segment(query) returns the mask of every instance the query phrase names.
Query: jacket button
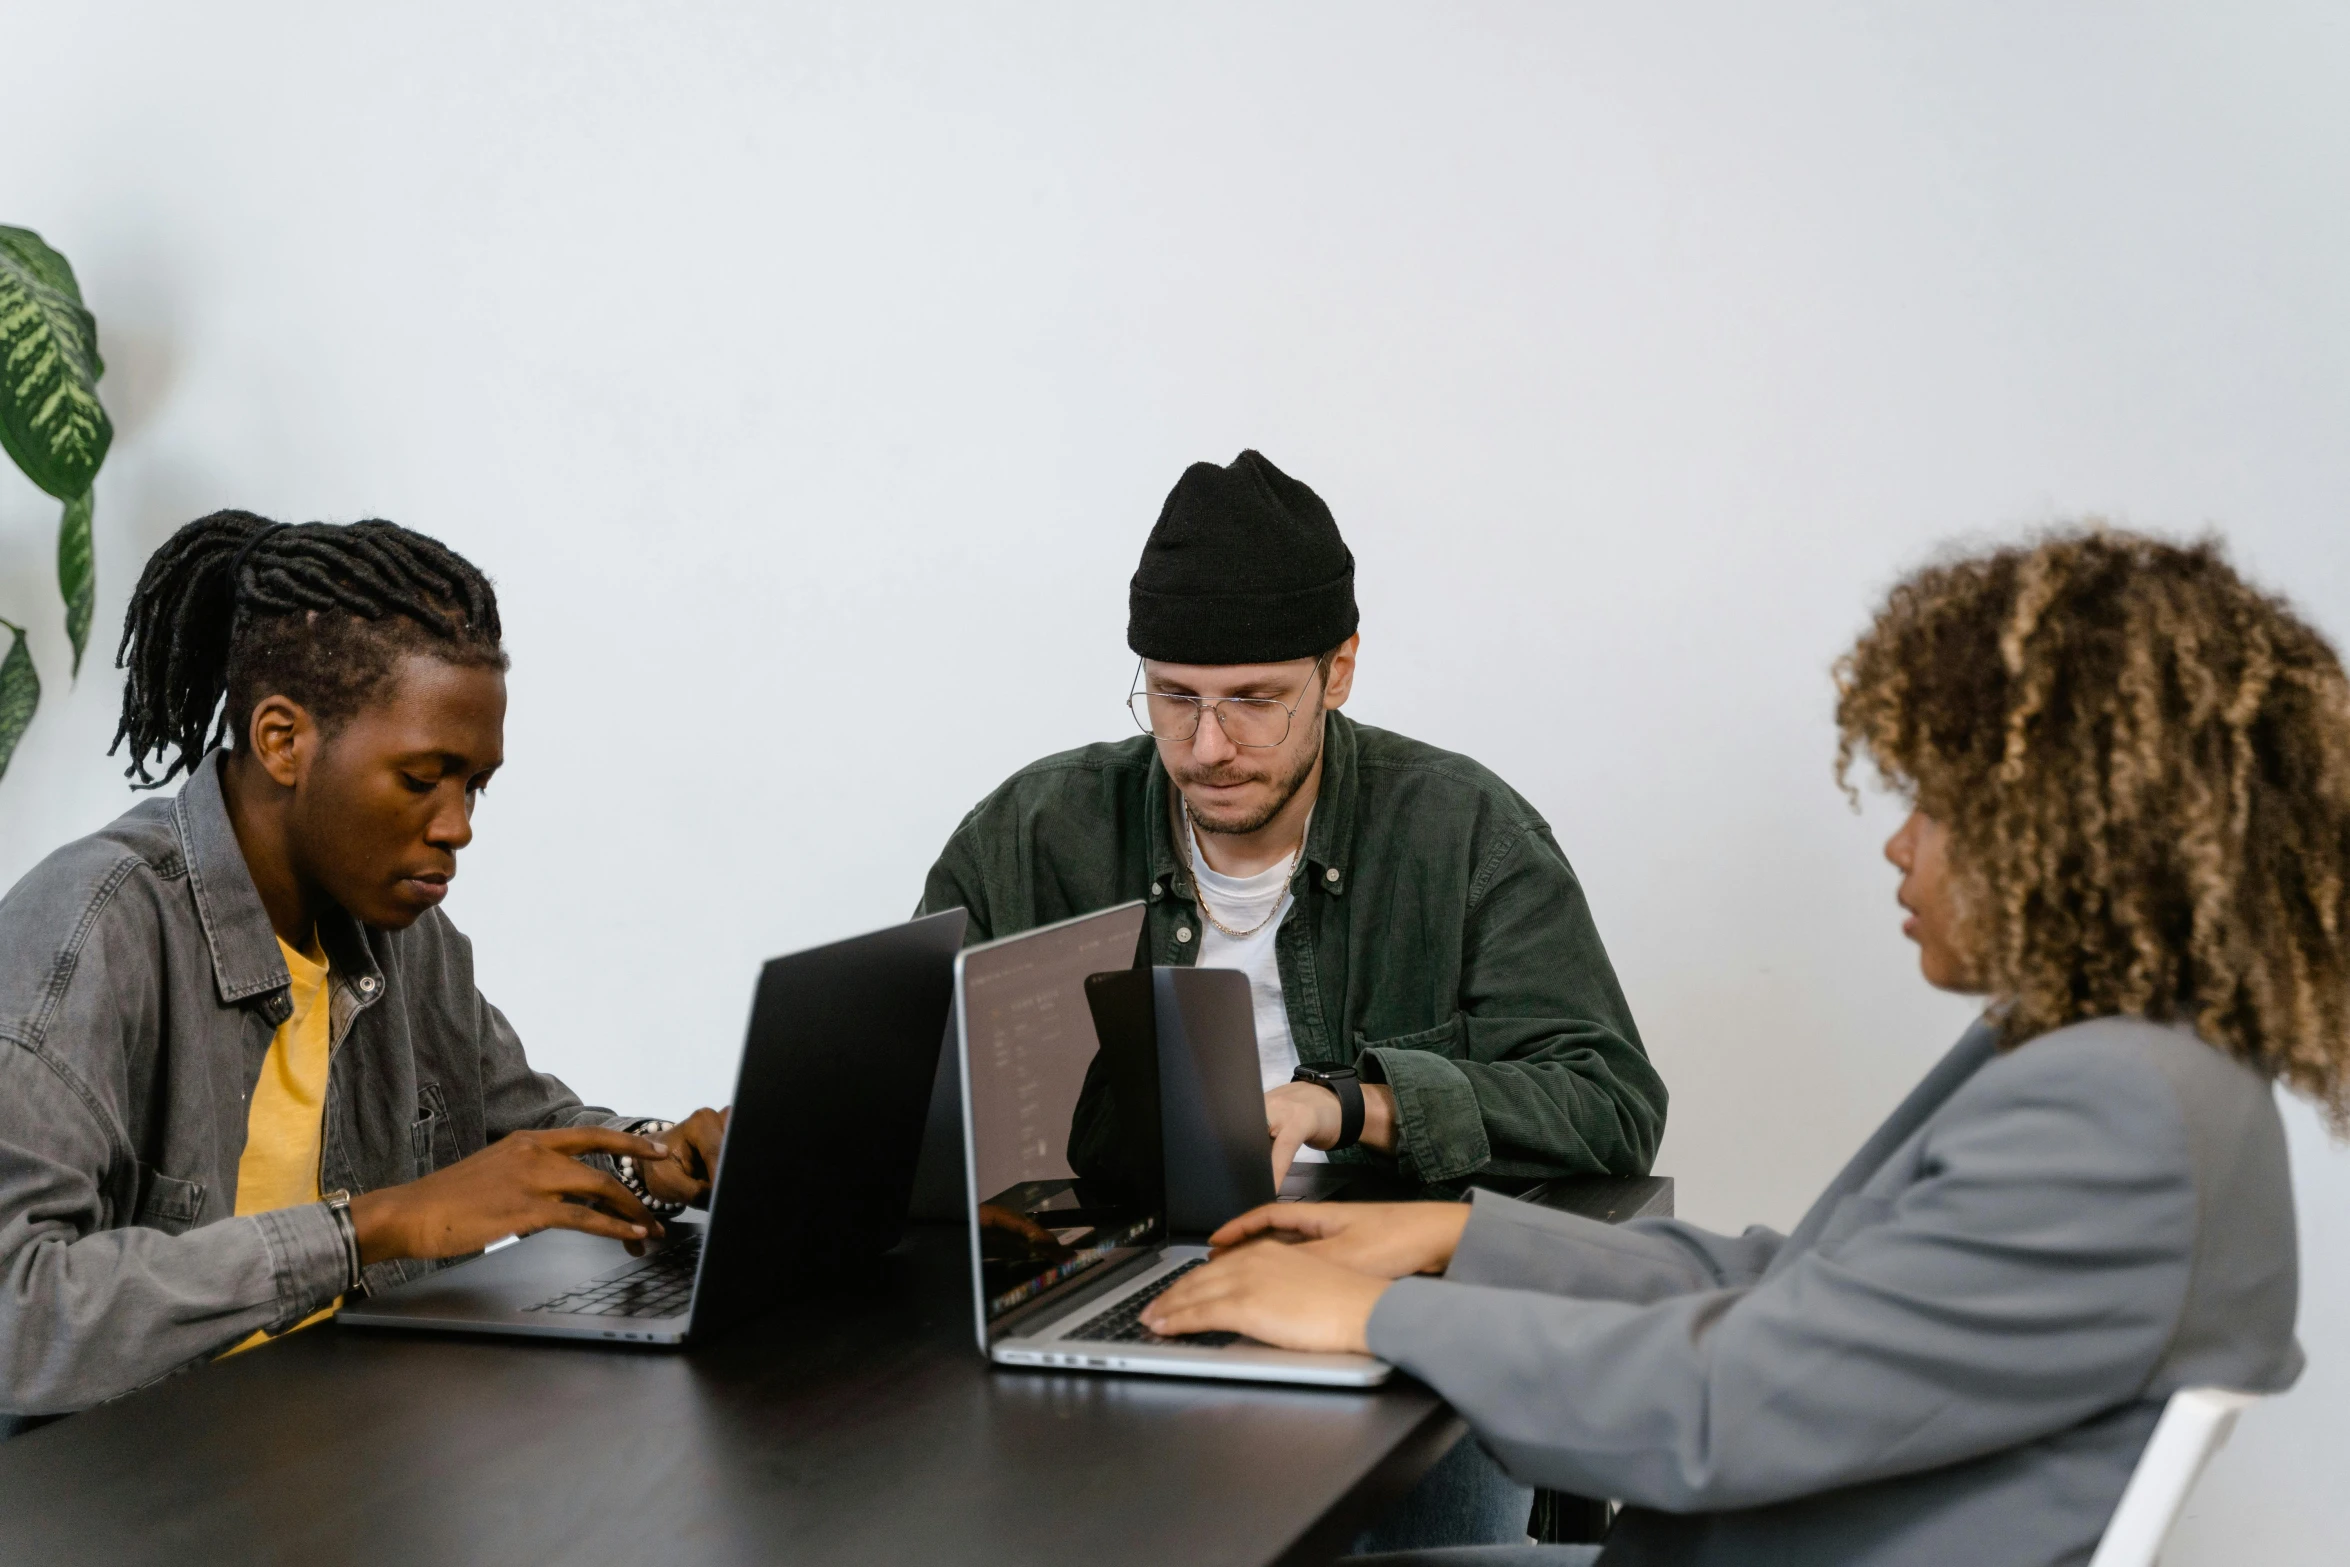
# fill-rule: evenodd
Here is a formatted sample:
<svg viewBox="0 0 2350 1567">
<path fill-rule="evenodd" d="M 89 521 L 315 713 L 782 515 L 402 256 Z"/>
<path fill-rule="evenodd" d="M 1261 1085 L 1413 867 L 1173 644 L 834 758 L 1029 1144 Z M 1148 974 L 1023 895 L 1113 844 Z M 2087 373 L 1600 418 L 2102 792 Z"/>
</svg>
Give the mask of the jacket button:
<svg viewBox="0 0 2350 1567">
<path fill-rule="evenodd" d="M 1188 943 L 1192 938 L 1192 930 L 1187 926 L 1180 926 L 1174 934 L 1178 943 Z"/>
<path fill-rule="evenodd" d="M 372 976 L 362 976 L 357 983 L 362 992 L 372 993 L 377 985 L 377 980 Z"/>
<path fill-rule="evenodd" d="M 1326 869 L 1325 880 L 1330 883 L 1335 884 L 1340 880 L 1341 873 L 1336 867 Z"/>
<path fill-rule="evenodd" d="M 1149 889 L 1149 898 L 1156 899 L 1163 895 L 1163 883 L 1154 880 Z"/>
</svg>

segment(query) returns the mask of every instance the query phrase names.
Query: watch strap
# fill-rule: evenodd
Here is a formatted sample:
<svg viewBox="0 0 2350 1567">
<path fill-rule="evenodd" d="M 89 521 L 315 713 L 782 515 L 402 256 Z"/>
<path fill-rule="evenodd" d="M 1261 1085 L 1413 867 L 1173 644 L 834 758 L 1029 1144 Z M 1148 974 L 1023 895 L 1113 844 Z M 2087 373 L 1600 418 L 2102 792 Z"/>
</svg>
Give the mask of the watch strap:
<svg viewBox="0 0 2350 1567">
<path fill-rule="evenodd" d="M 1341 1108 L 1341 1124 L 1339 1136 L 1328 1151 L 1336 1151 L 1354 1146 L 1359 1142 L 1365 1122 L 1365 1101 L 1359 1074 L 1352 1067 L 1318 1068 L 1301 1065 L 1293 1074 L 1293 1081 L 1308 1081 L 1327 1088 L 1338 1097 Z"/>
<path fill-rule="evenodd" d="M 360 1248 L 350 1207 L 352 1195 L 347 1189 L 338 1189 L 323 1195 L 322 1200 L 335 1223 L 345 1256 L 345 1283 L 343 1293 L 347 1294 L 360 1290 L 363 1284 L 363 1268 Z"/>
</svg>

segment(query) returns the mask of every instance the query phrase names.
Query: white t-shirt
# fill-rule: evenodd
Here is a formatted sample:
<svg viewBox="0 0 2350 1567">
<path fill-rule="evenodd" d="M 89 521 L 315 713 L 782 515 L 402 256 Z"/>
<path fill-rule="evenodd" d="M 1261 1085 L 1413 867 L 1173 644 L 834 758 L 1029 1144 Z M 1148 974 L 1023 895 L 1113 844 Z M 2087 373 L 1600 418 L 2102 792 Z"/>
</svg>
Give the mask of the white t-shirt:
<svg viewBox="0 0 2350 1567">
<path fill-rule="evenodd" d="M 1188 845 L 1199 890 L 1219 920 L 1237 930 L 1256 928 L 1253 934 L 1236 940 L 1204 920 L 1198 966 L 1237 969 L 1249 976 L 1262 1086 L 1267 1091 L 1290 1081 L 1299 1059 L 1291 1034 L 1277 961 L 1275 939 L 1293 900 L 1289 879 L 1296 862 L 1288 858 L 1263 872 L 1244 878 L 1227 877 L 1213 869 L 1198 852 L 1195 837 Z M 1326 1162 L 1325 1151 L 1302 1146 L 1295 1155 L 1298 1162 Z"/>
</svg>

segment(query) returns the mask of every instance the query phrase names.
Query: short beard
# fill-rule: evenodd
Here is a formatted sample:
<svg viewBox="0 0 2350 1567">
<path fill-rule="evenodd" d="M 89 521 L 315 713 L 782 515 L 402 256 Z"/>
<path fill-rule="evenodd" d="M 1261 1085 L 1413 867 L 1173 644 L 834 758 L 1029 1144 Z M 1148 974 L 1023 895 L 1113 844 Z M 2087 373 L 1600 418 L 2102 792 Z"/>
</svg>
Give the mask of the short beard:
<svg viewBox="0 0 2350 1567">
<path fill-rule="evenodd" d="M 1262 830 L 1294 799 L 1318 762 L 1322 750 L 1324 729 L 1323 709 L 1316 709 L 1314 743 L 1287 776 L 1277 781 L 1273 800 L 1260 811 L 1238 820 L 1216 820 L 1204 815 L 1185 798 L 1185 807 L 1195 830 L 1223 836 L 1245 836 Z M 1187 780 L 1179 775 L 1175 780 L 1179 790 Z"/>
</svg>

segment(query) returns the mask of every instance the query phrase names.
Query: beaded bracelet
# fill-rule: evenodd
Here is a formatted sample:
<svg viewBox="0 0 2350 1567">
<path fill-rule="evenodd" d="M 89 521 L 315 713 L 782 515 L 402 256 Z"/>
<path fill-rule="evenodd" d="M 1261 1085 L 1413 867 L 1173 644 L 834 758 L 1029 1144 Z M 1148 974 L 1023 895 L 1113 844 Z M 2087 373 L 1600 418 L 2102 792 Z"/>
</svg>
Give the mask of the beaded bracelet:
<svg viewBox="0 0 2350 1567">
<path fill-rule="evenodd" d="M 614 1155 L 617 1178 L 653 1216 L 666 1218 L 682 1211 L 687 1205 L 683 1202 L 657 1198 L 649 1190 L 637 1161 L 632 1155 Z M 623 1129 L 633 1135 L 650 1137 L 673 1129 L 675 1122 L 651 1118 L 637 1120 Z"/>
</svg>

